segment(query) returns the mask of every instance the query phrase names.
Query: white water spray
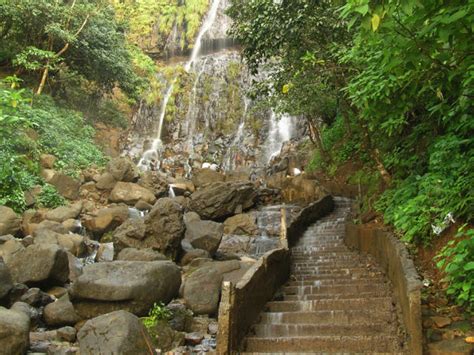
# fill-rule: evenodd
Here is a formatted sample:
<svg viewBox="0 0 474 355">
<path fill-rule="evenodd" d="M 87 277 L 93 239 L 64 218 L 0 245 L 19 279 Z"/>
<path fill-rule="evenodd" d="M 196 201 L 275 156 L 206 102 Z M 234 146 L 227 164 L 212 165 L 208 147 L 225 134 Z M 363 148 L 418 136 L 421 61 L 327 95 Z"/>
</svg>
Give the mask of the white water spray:
<svg viewBox="0 0 474 355">
<path fill-rule="evenodd" d="M 265 145 L 265 156 L 267 163 L 275 156 L 279 154 L 283 143 L 291 139 L 293 135 L 293 117 L 285 114 L 278 120 L 276 115 L 273 111 L 271 112 L 269 133 Z"/>
</svg>

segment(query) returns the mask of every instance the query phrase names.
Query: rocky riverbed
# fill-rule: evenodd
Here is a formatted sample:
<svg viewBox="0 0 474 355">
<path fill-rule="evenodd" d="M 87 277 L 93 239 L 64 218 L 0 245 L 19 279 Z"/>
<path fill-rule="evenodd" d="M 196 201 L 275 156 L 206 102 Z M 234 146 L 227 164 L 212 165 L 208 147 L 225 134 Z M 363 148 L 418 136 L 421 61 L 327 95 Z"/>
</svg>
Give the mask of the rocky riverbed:
<svg viewBox="0 0 474 355">
<path fill-rule="evenodd" d="M 9 354 L 36 353 L 64 354 L 135 353 L 168 352 L 183 353 L 212 351 L 215 345 L 217 330 L 217 313 L 222 282 L 239 280 L 261 254 L 277 245 L 280 227 L 280 210 L 284 201 L 288 219 L 298 212 L 305 199 L 289 198 L 292 184 L 298 185 L 298 179 L 307 183 L 312 180 L 290 177 L 292 160 L 287 156 L 279 159 L 285 163 L 255 180 L 243 170 L 223 173 L 209 169 L 193 168 L 189 177 L 179 174 L 175 169 L 142 172 L 127 158 L 114 158 L 104 169 L 88 169 L 77 180 L 52 169 L 54 156 L 42 156 L 42 176 L 69 200 L 68 205 L 49 210 L 36 207 L 35 198 L 38 189 L 31 190 L 29 202 L 31 208 L 20 216 L 4 205 L 0 207 L 0 320 L 2 351 Z M 309 198 L 315 199 L 320 190 L 316 189 Z"/>
</svg>

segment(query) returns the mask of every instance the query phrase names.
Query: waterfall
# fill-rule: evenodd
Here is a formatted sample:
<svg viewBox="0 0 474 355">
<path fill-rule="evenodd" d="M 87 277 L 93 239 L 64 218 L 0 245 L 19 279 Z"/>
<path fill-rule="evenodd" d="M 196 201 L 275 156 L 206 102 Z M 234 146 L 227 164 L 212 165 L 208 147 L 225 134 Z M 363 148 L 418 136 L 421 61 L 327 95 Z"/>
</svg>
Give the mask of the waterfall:
<svg viewBox="0 0 474 355">
<path fill-rule="evenodd" d="M 283 114 L 281 118 L 278 120 L 277 116 L 272 109 L 270 117 L 269 131 L 267 139 L 265 143 L 265 158 L 267 163 L 275 156 L 279 154 L 282 146 L 284 142 L 289 141 L 292 137 L 294 133 L 294 117 L 290 116 L 287 114 Z"/>
<path fill-rule="evenodd" d="M 167 89 L 161 106 L 157 134 L 152 144 L 152 148 L 144 153 L 138 164 L 138 167 L 144 170 L 148 169 L 147 167 L 151 160 L 157 158 L 158 152 L 156 148 L 161 146 L 161 139 L 162 129 L 166 112 L 167 105 L 171 96 L 178 77 L 175 77 Z M 195 62 L 199 55 L 202 44 L 203 36 L 207 33 L 214 23 L 221 0 L 213 0 L 207 16 L 197 36 L 193 50 L 190 57 L 184 67 L 185 71 L 188 72 L 192 69 Z"/>
</svg>

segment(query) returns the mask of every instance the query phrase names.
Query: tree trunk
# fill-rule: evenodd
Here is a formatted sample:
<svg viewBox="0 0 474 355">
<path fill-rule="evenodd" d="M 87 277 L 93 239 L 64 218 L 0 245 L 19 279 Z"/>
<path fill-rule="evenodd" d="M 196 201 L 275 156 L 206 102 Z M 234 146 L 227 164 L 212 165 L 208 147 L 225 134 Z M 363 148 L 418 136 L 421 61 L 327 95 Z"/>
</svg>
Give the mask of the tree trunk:
<svg viewBox="0 0 474 355">
<path fill-rule="evenodd" d="M 49 62 L 48 60 L 46 68 L 43 71 L 40 83 L 38 88 L 36 92 L 36 95 L 41 95 L 45 86 L 47 79 L 49 71 Z"/>
</svg>

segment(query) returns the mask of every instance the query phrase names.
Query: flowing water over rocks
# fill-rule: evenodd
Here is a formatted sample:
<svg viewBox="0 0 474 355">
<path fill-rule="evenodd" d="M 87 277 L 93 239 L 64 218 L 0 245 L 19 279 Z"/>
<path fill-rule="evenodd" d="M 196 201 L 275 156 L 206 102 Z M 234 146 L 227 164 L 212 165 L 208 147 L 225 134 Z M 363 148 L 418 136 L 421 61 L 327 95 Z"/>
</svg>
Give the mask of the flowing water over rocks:
<svg viewBox="0 0 474 355">
<path fill-rule="evenodd" d="M 310 227 L 292 249 L 292 270 L 290 279 L 273 301 L 267 303 L 265 311 L 261 314 L 260 321 L 254 326 L 245 341 L 247 353 L 334 353 L 399 353 L 403 351 L 403 344 L 399 344 L 398 322 L 388 280 L 381 270 L 370 257 L 349 250 L 343 243 L 344 223 L 350 209 L 350 200 L 338 199 L 336 203 L 336 210 Z"/>
</svg>

